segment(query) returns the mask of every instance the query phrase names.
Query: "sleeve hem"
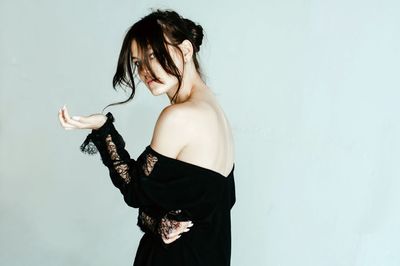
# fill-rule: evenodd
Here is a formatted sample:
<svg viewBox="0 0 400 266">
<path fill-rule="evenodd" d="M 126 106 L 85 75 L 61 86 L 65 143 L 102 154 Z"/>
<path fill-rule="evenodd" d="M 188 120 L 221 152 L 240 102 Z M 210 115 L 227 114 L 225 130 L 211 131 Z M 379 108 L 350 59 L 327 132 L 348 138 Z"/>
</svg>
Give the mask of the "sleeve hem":
<svg viewBox="0 0 400 266">
<path fill-rule="evenodd" d="M 108 133 L 109 133 L 113 126 L 113 123 L 115 120 L 111 112 L 108 112 L 106 115 L 107 119 L 106 121 L 100 128 L 96 129 L 92 129 L 92 133 L 91 133 L 93 137 L 97 137 L 104 136 Z"/>
<path fill-rule="evenodd" d="M 92 155 L 97 153 L 98 152 L 98 148 L 96 144 L 94 143 L 99 143 L 97 140 L 104 138 L 108 134 L 114 130 L 115 130 L 113 123 L 115 120 L 111 112 L 106 113 L 107 119 L 106 121 L 100 128 L 96 129 L 92 129 L 91 133 L 87 135 L 85 141 L 81 144 L 80 149 L 83 153 L 86 153 Z"/>
</svg>

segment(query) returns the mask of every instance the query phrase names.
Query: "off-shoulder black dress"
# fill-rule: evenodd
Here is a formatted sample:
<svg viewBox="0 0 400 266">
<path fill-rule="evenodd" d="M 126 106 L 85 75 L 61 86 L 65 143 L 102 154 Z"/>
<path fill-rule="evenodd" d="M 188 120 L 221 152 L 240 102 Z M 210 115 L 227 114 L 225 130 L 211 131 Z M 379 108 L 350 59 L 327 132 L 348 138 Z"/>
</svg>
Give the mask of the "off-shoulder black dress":
<svg viewBox="0 0 400 266">
<path fill-rule="evenodd" d="M 99 152 L 103 163 L 108 169 L 113 185 L 119 189 L 127 205 L 138 209 L 138 217 L 137 224 L 144 233 L 140 241 L 133 264 L 135 266 L 230 266 L 231 250 L 231 216 L 230 211 L 235 203 L 234 163 L 228 176 L 224 176 L 216 171 L 160 154 L 148 145 L 135 161 L 125 149 L 125 142 L 114 126 L 114 116 L 109 111 L 105 124 L 100 128 L 91 132 L 81 146 L 82 152 L 92 154 Z M 161 236 L 177 226 L 178 221 L 193 221 L 193 226 L 189 231 L 182 234 L 180 238 L 169 244 L 163 242 Z"/>
</svg>

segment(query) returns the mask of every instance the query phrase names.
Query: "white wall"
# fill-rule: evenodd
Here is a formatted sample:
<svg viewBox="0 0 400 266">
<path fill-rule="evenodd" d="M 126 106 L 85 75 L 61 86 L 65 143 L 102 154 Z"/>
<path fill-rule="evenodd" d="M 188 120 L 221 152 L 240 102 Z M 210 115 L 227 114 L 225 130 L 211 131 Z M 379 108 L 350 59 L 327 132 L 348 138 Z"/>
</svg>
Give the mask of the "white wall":
<svg viewBox="0 0 400 266">
<path fill-rule="evenodd" d="M 400 33 L 399 2 L 387 0 L 377 1 L 301 1 L 289 0 L 232 2 L 228 1 L 100 1 L 0 0 L 0 265 L 131 265 L 141 233 L 136 226 L 137 211 L 124 205 L 118 190 L 113 186 L 99 158 L 81 154 L 78 148 L 88 131 L 63 131 L 57 120 L 57 109 L 65 103 L 73 114 L 88 114 L 100 111 L 106 104 L 124 99 L 127 94 L 112 91 L 111 82 L 123 36 L 130 25 L 149 12 L 150 7 L 172 8 L 202 25 L 207 33 L 200 54 L 209 84 L 219 99 L 233 126 L 236 143 L 236 184 L 237 202 L 232 211 L 232 265 L 305 266 L 391 266 L 400 264 L 398 249 L 400 242 L 399 181 L 399 87 Z M 142 86 L 134 101 L 127 105 L 111 108 L 131 155 L 135 158 L 149 142 L 158 112 L 168 103 L 167 97 L 153 97 Z"/>
</svg>

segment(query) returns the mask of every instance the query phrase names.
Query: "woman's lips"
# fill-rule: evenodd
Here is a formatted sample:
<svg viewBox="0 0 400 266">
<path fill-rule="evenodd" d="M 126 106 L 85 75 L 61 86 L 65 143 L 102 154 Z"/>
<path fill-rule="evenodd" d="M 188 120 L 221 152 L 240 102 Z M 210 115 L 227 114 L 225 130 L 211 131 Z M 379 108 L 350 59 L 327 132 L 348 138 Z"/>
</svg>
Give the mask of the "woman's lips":
<svg viewBox="0 0 400 266">
<path fill-rule="evenodd" d="M 149 84 L 155 80 L 150 80 L 146 82 L 148 83 L 146 84 Z"/>
</svg>

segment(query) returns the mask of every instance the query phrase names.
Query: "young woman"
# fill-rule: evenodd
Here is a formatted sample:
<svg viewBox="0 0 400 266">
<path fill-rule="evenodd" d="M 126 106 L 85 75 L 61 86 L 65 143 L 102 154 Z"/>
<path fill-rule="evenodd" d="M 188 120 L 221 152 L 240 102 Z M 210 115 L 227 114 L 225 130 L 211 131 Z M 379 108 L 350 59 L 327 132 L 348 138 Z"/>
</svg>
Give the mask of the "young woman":
<svg viewBox="0 0 400 266">
<path fill-rule="evenodd" d="M 99 152 L 103 163 L 108 169 L 112 182 L 121 192 L 127 205 L 138 209 L 139 213 L 137 224 L 144 233 L 139 245 L 134 262 L 135 266 L 153 266 L 160 265 L 189 266 L 193 265 L 222 266 L 230 265 L 231 249 L 231 226 L 230 211 L 235 203 L 234 168 L 234 142 L 229 122 L 211 90 L 207 86 L 202 78 L 197 56 L 203 37 L 202 27 L 170 10 L 156 10 L 135 23 L 126 34 L 121 49 L 116 72 L 113 81 L 113 86 L 126 86 L 133 90 L 130 96 L 124 103 L 132 99 L 135 92 L 135 79 L 137 75 L 154 96 L 166 93 L 172 103 L 162 110 L 155 125 L 151 142 L 138 157 L 135 161 L 125 149 L 125 142 L 114 126 L 114 118 L 111 113 L 86 116 L 70 116 L 66 107 L 61 108 L 58 115 L 61 125 L 66 129 L 92 129 L 81 147 L 82 151 L 91 154 Z"/>
</svg>

